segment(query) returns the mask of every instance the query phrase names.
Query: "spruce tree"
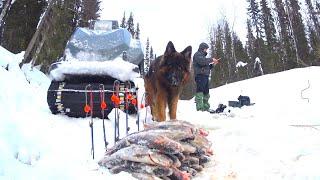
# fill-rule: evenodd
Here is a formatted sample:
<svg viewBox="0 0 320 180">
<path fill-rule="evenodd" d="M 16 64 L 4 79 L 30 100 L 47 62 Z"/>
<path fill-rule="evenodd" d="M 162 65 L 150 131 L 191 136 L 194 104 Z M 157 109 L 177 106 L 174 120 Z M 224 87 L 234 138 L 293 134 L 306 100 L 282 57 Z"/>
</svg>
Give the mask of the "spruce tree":
<svg viewBox="0 0 320 180">
<path fill-rule="evenodd" d="M 215 31 L 216 31 L 214 27 L 213 25 L 210 29 L 209 36 L 209 42 L 210 40 L 208 54 L 210 54 L 211 57 L 215 57 L 215 50 L 214 52 L 215 48 Z"/>
<path fill-rule="evenodd" d="M 292 30 L 295 42 L 298 58 L 297 57 L 298 62 L 296 62 L 300 65 L 306 65 L 304 64 L 310 65 L 309 51 L 308 42 L 306 36 L 305 28 L 300 11 L 300 6 L 297 0 L 286 0 L 287 9 L 288 9 L 290 23 Z"/>
<path fill-rule="evenodd" d="M 81 7 L 80 22 L 80 26 L 83 27 L 89 27 L 90 23 L 95 20 L 97 20 L 100 16 L 100 5 L 101 1 L 99 0 L 82 0 L 81 3 Z"/>
<path fill-rule="evenodd" d="M 39 54 L 37 59 L 37 63 L 42 65 L 42 71 L 46 72 L 51 64 L 59 59 L 63 56 L 65 46 L 71 35 L 74 31 L 76 27 L 76 13 L 79 13 L 75 9 L 78 7 L 74 0 L 56 0 L 52 8 L 51 16 L 49 22 L 49 29 L 46 35 L 48 39 L 44 43 L 40 53 Z"/>
<path fill-rule="evenodd" d="M 135 39 L 140 39 L 140 27 L 138 22 L 137 24 L 135 34 Z M 150 57 L 151 57 L 151 56 L 150 55 Z"/>
<path fill-rule="evenodd" d="M 120 27 L 122 28 L 126 28 L 127 27 L 126 24 L 126 20 L 125 11 L 123 15 L 123 16 Z"/>
<path fill-rule="evenodd" d="M 255 40 L 253 46 L 254 53 L 256 57 L 260 57 L 261 60 L 262 58 L 262 61 L 266 60 L 265 53 L 265 44 L 263 39 L 264 37 L 262 29 L 262 22 L 261 11 L 257 2 L 255 1 L 257 0 L 247 0 L 247 1 L 249 4 L 248 9 L 247 7 L 249 17 L 251 18 L 251 23 L 253 27 L 253 29 L 255 33 Z"/>
<path fill-rule="evenodd" d="M 317 52 L 320 47 L 320 40 L 316 32 L 313 27 L 312 28 L 309 24 L 308 28 L 309 30 L 309 38 L 311 50 L 310 52 L 311 64 L 315 65 L 316 63 L 317 65 Z"/>
<path fill-rule="evenodd" d="M 149 52 L 150 53 L 149 49 L 150 47 L 150 42 L 148 37 L 147 40 L 145 50 L 145 57 L 144 62 L 145 60 L 144 65 L 145 63 L 145 68 L 144 72 L 147 73 L 149 71 L 150 65 L 150 59 L 149 54 L 150 56 Z"/>
<path fill-rule="evenodd" d="M 131 12 L 127 22 L 127 29 L 131 34 L 133 38 L 135 33 L 134 27 L 134 24 L 133 13 Z"/>
<path fill-rule="evenodd" d="M 312 4 L 311 0 L 305 0 L 306 2 L 307 7 L 309 16 L 313 23 L 315 31 L 317 34 L 317 35 L 319 38 L 320 40 L 320 24 L 318 18 L 320 14 L 320 11 L 318 16 L 317 13 L 314 8 Z"/>
<path fill-rule="evenodd" d="M 283 51 L 281 51 L 282 69 L 282 70 L 286 70 L 291 69 L 297 67 L 297 62 L 295 61 L 296 57 L 296 54 L 293 46 L 294 42 L 290 32 L 291 26 L 290 26 L 287 12 L 285 11 L 284 4 L 282 0 L 274 0 L 274 2 L 276 13 L 278 18 L 278 22 L 280 27 L 279 31 L 280 37 L 280 46 Z"/>
<path fill-rule="evenodd" d="M 236 73 L 235 75 L 236 68 L 236 64 L 235 64 L 232 52 L 233 52 L 232 45 L 232 39 L 230 30 L 228 22 L 224 22 L 224 44 L 225 50 L 224 52 L 225 56 L 225 60 L 227 63 L 227 67 L 228 71 L 226 73 L 226 77 L 227 77 L 226 81 L 229 83 L 234 82 L 236 78 Z"/>
<path fill-rule="evenodd" d="M 28 44 L 36 30 L 39 19 L 44 10 L 46 4 L 46 0 L 29 1 L 31 0 L 20 0 L 14 2 L 11 7 L 4 19 L 5 23 L 3 27 L 3 35 L 1 45 L 10 51 L 14 53 L 18 53 L 25 50 L 27 48 Z"/>
<path fill-rule="evenodd" d="M 252 27 L 253 25 L 256 34 L 256 38 L 258 39 L 262 37 L 262 30 L 261 14 L 258 3 L 257 4 L 256 0 L 247 0 L 248 4 L 249 2 L 249 7 L 247 8 L 248 12 L 248 14 L 251 19 Z"/>
<path fill-rule="evenodd" d="M 271 13 L 271 9 L 269 8 L 266 0 L 261 0 L 260 5 L 261 3 L 261 9 L 263 24 L 265 34 L 266 38 L 267 46 L 267 54 L 265 55 L 267 60 L 266 64 L 267 64 L 268 73 L 269 72 L 274 72 L 278 71 L 277 68 L 278 67 L 280 63 L 278 62 L 280 58 L 278 55 L 278 50 L 279 52 L 276 34 L 276 31 L 274 23 L 274 19 Z"/>
<path fill-rule="evenodd" d="M 249 58 L 246 51 L 245 50 L 243 46 L 243 44 L 239 38 L 236 33 L 233 32 L 233 36 L 232 34 L 233 39 L 234 55 L 237 63 L 241 61 L 242 62 L 247 63 L 249 62 Z M 236 69 L 237 75 L 237 80 L 243 80 L 249 78 L 248 69 L 248 65 L 247 65 L 243 67 L 237 67 L 237 71 Z"/>
<path fill-rule="evenodd" d="M 256 40 L 254 36 L 253 37 L 253 32 L 251 26 L 252 28 L 251 22 L 248 18 L 247 21 L 247 38 L 246 47 L 249 59 L 248 65 L 249 73 L 249 74 L 251 78 L 253 74 L 253 70 L 254 60 L 257 56 L 256 51 L 254 49 L 254 45 Z"/>
<path fill-rule="evenodd" d="M 152 46 L 150 46 L 150 56 L 149 54 L 150 61 L 154 60 L 154 55 Z"/>
<path fill-rule="evenodd" d="M 224 34 L 221 25 L 218 25 L 216 30 L 214 32 L 214 46 L 215 44 L 213 52 L 215 58 L 220 58 L 220 62 L 219 65 L 215 66 L 214 69 L 214 73 L 211 74 L 211 83 L 210 81 L 211 88 L 213 87 L 217 87 L 225 84 L 228 77 L 226 73 L 228 72 L 228 68 L 227 63 L 225 59 L 224 51 L 223 46 L 223 42 Z"/>
</svg>

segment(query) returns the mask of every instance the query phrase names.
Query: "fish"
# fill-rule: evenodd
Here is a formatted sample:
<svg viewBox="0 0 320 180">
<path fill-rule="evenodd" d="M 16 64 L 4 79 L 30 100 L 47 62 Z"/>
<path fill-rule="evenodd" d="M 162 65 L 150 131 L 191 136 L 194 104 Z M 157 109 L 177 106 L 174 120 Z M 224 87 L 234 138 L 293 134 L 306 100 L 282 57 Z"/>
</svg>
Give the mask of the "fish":
<svg viewBox="0 0 320 180">
<path fill-rule="evenodd" d="M 201 155 L 199 158 L 199 164 L 202 165 L 209 162 L 210 161 L 210 157 L 209 157 L 205 155 Z"/>
<path fill-rule="evenodd" d="M 143 173 L 131 173 L 131 175 L 135 178 L 139 179 L 140 180 L 160 180 L 162 179 L 156 176 Z"/>
<path fill-rule="evenodd" d="M 185 142 L 180 142 L 180 143 L 182 146 L 184 150 L 183 153 L 187 153 L 188 154 L 197 152 L 197 148 L 190 144 Z"/>
<path fill-rule="evenodd" d="M 182 125 L 192 127 L 194 127 L 194 125 L 186 121 L 178 120 L 168 120 L 170 121 L 157 122 L 145 123 L 144 126 L 145 130 L 147 128 L 151 128 L 158 127 L 166 125 L 180 125 L 180 126 Z"/>
<path fill-rule="evenodd" d="M 173 166 L 176 167 L 180 167 L 181 165 L 181 163 L 179 159 L 176 155 L 169 154 L 165 155 L 168 156 L 173 162 Z"/>
<path fill-rule="evenodd" d="M 191 168 L 197 170 L 195 171 L 201 172 L 203 169 L 204 168 L 200 165 L 192 165 Z"/>
<path fill-rule="evenodd" d="M 143 173 L 156 176 L 158 177 L 169 176 L 173 174 L 173 169 L 169 167 L 158 166 L 143 164 L 144 163 L 131 162 L 127 162 L 124 167 L 126 168 L 125 172 L 134 172 Z"/>
<path fill-rule="evenodd" d="M 182 161 L 182 165 L 186 165 L 190 167 L 194 165 L 199 165 L 199 159 L 197 157 L 187 156 L 186 155 L 185 160 Z"/>
<path fill-rule="evenodd" d="M 144 130 L 130 134 L 115 143 L 115 145 L 107 150 L 103 159 L 98 162 L 99 165 L 108 168 L 111 173 L 118 173 L 122 171 L 130 173 L 133 177 L 144 180 L 162 179 L 169 180 L 188 180 L 192 177 L 197 175 L 204 168 L 204 164 L 210 161 L 210 157 L 213 153 L 211 148 L 212 144 L 207 138 L 208 133 L 203 129 L 197 127 L 186 121 L 175 121 L 174 120 L 157 123 L 146 124 Z"/>
<path fill-rule="evenodd" d="M 168 177 L 161 177 L 162 180 L 172 180 Z"/>
<path fill-rule="evenodd" d="M 201 154 L 205 154 L 211 156 L 209 155 L 213 155 L 213 151 L 211 149 L 212 143 L 210 142 L 209 141 L 206 137 L 199 136 L 195 136 L 195 139 L 190 141 L 188 141 L 188 143 L 195 147 L 197 147 L 197 153 Z"/>
<path fill-rule="evenodd" d="M 169 178 L 172 180 L 190 180 L 191 175 L 187 172 L 186 171 L 182 171 L 178 169 L 173 169 L 173 172 L 171 176 L 170 174 Z"/>
<path fill-rule="evenodd" d="M 137 145 L 133 144 L 133 145 L 123 148 L 112 154 L 104 157 L 99 163 L 107 167 L 112 167 L 112 165 L 117 165 L 124 162 L 120 160 L 144 163 L 152 165 L 158 165 L 166 167 L 171 167 L 173 164 L 173 160 L 164 154 L 162 154 L 158 152 L 153 151 L 147 147 L 145 146 Z"/>
<path fill-rule="evenodd" d="M 186 165 L 182 165 L 184 166 L 181 166 L 180 165 L 179 170 L 184 171 L 185 171 L 191 175 L 192 176 L 196 176 L 197 175 L 197 171 L 194 169 Z"/>
<path fill-rule="evenodd" d="M 116 156 L 109 156 L 105 157 L 99 161 L 98 160 L 98 165 L 105 167 L 109 169 L 112 169 L 114 167 L 119 166 L 126 163 L 126 160 L 124 160 L 120 158 L 119 158 Z"/>
<path fill-rule="evenodd" d="M 190 128 L 180 128 L 182 129 L 177 128 L 175 129 L 152 129 L 144 130 L 143 132 L 155 134 L 162 135 L 167 137 L 173 140 L 178 141 L 183 141 L 192 140 L 196 137 L 195 136 L 191 130 Z"/>
<path fill-rule="evenodd" d="M 139 132 L 141 133 L 136 133 L 129 135 L 126 137 L 118 141 L 112 148 L 108 149 L 105 155 L 110 155 L 121 149 L 129 146 L 133 144 L 144 146 L 154 150 L 155 151 L 162 152 L 166 154 L 176 154 L 180 152 L 183 152 L 183 148 L 181 144 L 180 143 L 169 138 L 163 135 L 155 134 L 148 132 Z"/>
<path fill-rule="evenodd" d="M 169 167 L 158 166 L 150 165 L 142 163 L 129 161 L 125 161 L 127 162 L 121 165 L 117 166 L 116 166 L 110 169 L 110 171 L 112 174 L 116 174 L 122 171 L 130 173 L 143 174 L 148 175 L 149 179 L 150 178 L 154 176 L 159 177 L 164 177 L 169 176 L 173 174 L 173 169 Z"/>
<path fill-rule="evenodd" d="M 165 121 L 157 123 L 148 123 L 144 124 L 144 128 L 147 129 L 156 129 L 154 128 L 163 129 L 170 129 L 181 128 L 185 128 L 187 127 L 191 129 L 192 131 L 193 132 L 203 136 L 208 136 L 209 132 L 203 129 L 204 128 L 195 127 L 195 125 L 190 123 L 186 121 L 178 120 L 168 120 L 170 121 Z"/>
</svg>

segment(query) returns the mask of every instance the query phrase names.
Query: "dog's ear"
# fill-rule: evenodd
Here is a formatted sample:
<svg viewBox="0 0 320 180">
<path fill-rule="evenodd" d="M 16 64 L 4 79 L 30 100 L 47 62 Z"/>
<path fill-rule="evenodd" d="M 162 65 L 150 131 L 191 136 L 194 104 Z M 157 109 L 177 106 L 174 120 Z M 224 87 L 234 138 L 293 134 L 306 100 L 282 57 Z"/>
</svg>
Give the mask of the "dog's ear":
<svg viewBox="0 0 320 180">
<path fill-rule="evenodd" d="M 183 54 L 186 59 L 190 59 L 191 57 L 192 52 L 192 48 L 193 47 L 189 46 L 188 47 L 184 49 L 181 53 L 182 54 Z"/>
<path fill-rule="evenodd" d="M 166 56 L 171 55 L 171 54 L 176 52 L 175 48 L 172 42 L 170 41 L 169 41 L 166 48 L 164 55 Z"/>
</svg>

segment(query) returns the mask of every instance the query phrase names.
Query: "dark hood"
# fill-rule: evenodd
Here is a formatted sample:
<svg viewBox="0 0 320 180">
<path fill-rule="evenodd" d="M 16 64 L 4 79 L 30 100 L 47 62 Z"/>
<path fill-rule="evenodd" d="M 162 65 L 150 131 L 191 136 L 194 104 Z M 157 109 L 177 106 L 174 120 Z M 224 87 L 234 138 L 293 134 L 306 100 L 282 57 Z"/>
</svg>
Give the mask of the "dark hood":
<svg viewBox="0 0 320 180">
<path fill-rule="evenodd" d="M 208 44 L 204 43 L 201 43 L 199 46 L 199 47 L 198 51 L 202 52 L 204 49 L 208 49 L 209 48 Z"/>
</svg>

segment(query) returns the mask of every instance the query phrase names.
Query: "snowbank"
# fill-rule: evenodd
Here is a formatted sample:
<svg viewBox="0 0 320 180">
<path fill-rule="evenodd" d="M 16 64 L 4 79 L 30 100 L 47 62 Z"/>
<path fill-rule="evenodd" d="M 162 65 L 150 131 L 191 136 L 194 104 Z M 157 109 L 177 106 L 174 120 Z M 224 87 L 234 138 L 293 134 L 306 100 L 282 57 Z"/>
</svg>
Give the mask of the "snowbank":
<svg viewBox="0 0 320 180">
<path fill-rule="evenodd" d="M 11 63 L 13 66 L 21 62 L 23 58 L 24 52 L 22 52 L 18 54 L 13 54 L 1 46 L 0 47 L 0 66 L 4 68 L 8 68 Z"/>
</svg>

